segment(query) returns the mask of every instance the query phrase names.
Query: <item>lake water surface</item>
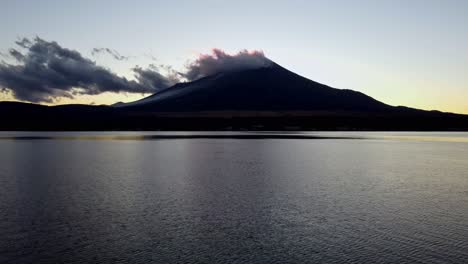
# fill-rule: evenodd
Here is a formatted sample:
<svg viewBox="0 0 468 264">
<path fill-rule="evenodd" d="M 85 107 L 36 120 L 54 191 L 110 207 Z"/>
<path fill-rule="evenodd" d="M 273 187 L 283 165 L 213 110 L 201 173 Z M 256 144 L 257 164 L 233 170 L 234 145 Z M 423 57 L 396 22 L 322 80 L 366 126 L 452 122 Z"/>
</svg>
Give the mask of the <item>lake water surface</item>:
<svg viewBox="0 0 468 264">
<path fill-rule="evenodd" d="M 289 133 L 173 132 L 0 132 L 0 263 L 468 263 L 468 133 L 397 133 L 319 132 Z"/>
</svg>

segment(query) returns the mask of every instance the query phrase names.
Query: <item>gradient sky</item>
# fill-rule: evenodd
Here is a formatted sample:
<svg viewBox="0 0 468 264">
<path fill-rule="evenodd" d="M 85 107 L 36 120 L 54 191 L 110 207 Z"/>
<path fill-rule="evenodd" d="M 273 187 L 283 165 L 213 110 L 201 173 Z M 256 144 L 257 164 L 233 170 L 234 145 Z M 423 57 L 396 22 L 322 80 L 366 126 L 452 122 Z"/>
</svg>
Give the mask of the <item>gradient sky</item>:
<svg viewBox="0 0 468 264">
<path fill-rule="evenodd" d="M 98 47 L 111 48 L 126 56 L 133 56 L 127 61 L 116 61 L 104 56 L 96 59 L 98 63 L 111 69 L 120 75 L 131 77 L 131 68 L 136 65 L 145 66 L 153 62 L 151 56 L 157 57 L 157 63 L 172 65 L 177 69 L 182 69 L 187 61 L 201 52 L 207 52 L 212 48 L 220 48 L 232 53 L 242 49 L 262 49 L 268 58 L 287 68 L 310 79 L 336 87 L 360 91 L 391 105 L 404 105 L 424 109 L 434 109 L 468 114 L 468 0 L 408 0 L 378 1 L 373 0 L 275 1 L 180 1 L 135 0 L 131 1 L 106 1 L 84 0 L 76 1 L 42 0 L 1 0 L 0 51 L 4 52 L 13 47 L 17 38 L 38 36 L 49 41 L 56 41 L 64 47 L 74 49 L 91 58 L 91 49 Z M 88 103 L 109 103 L 139 99 L 142 95 L 105 94 L 98 96 L 82 96 L 73 100 L 62 100 L 61 103 L 77 102 Z M 0 100 L 12 99 L 8 94 L 0 94 Z"/>
</svg>

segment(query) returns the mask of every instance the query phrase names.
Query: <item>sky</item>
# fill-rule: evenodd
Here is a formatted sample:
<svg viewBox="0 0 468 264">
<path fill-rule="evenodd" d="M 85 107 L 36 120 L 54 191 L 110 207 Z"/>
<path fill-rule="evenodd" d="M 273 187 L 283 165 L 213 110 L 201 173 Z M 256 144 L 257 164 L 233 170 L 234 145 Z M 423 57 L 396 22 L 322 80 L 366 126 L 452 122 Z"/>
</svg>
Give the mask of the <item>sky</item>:
<svg viewBox="0 0 468 264">
<path fill-rule="evenodd" d="M 168 1 L 146 0 L 123 1 L 89 0 L 73 1 L 45 0 L 1 0 L 0 42 L 3 64 L 13 65 L 12 58 L 7 55 L 11 48 L 20 49 L 15 42 L 25 38 L 33 41 L 36 36 L 48 43 L 56 42 L 60 47 L 79 52 L 85 62 L 99 71 L 103 69 L 133 84 L 146 76 L 135 71 L 135 66 L 142 70 L 151 69 L 150 64 L 171 66 L 175 71 L 183 71 L 190 62 L 196 60 L 201 53 L 209 53 L 214 47 L 232 54 L 244 49 L 263 51 L 265 56 L 286 68 L 312 80 L 334 87 L 359 91 L 391 105 L 402 105 L 429 110 L 435 109 L 444 111 L 468 114 L 468 22 L 468 0 L 408 0 L 378 1 L 372 0 L 270 1 L 188 1 L 176 0 Z M 46 104 L 74 103 L 110 104 L 120 101 L 132 101 L 148 95 L 148 90 L 138 85 L 138 94 L 124 90 L 98 89 L 92 94 L 73 94 Z M 1 87 L 0 100 L 18 100 L 8 87 Z M 102 49 L 106 48 L 126 58 L 119 61 L 107 52 L 92 52 L 95 48 Z M 27 95 L 18 99 L 25 101 Z"/>
</svg>

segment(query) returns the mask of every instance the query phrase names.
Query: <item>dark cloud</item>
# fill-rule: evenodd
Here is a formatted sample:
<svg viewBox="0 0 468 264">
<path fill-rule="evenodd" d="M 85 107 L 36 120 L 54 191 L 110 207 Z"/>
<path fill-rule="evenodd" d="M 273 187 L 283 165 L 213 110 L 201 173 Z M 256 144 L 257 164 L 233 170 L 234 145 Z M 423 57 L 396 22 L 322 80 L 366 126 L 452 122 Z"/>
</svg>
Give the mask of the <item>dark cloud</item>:
<svg viewBox="0 0 468 264">
<path fill-rule="evenodd" d="M 119 60 L 127 60 L 130 58 L 127 56 L 123 56 L 115 50 L 114 50 L 107 48 L 94 48 L 91 53 L 94 56 L 98 54 L 108 54 L 114 58 L 114 59 Z"/>
<path fill-rule="evenodd" d="M 183 76 L 189 80 L 195 80 L 207 76 L 222 72 L 226 72 L 267 67 L 273 63 L 266 57 L 262 51 L 251 51 L 243 50 L 233 55 L 228 54 L 222 50 L 218 49 L 213 49 L 211 54 L 203 54 L 197 59 L 186 66 L 187 69 Z"/>
<path fill-rule="evenodd" d="M 61 47 L 57 42 L 44 40 L 38 37 L 32 39 L 25 38 L 15 41 L 19 49 L 9 49 L 8 54 L 2 53 L 0 55 L 13 63 L 0 61 L 0 92 L 11 92 L 14 97 L 20 100 L 35 102 L 46 102 L 51 103 L 59 97 L 72 98 L 77 95 L 97 95 L 105 92 L 144 93 L 152 93 L 169 87 L 183 80 L 191 81 L 217 73 L 266 67 L 273 63 L 260 51 L 251 51 L 243 50 L 233 55 L 228 54 L 220 49 L 213 49 L 211 54 L 202 54 L 195 60 L 187 64 L 184 72 L 177 72 L 172 67 L 165 65 L 151 65 L 146 68 L 137 66 L 132 69 L 136 80 L 131 80 L 117 75 L 108 69 L 98 65 L 93 61 L 83 56 L 77 51 Z M 107 54 L 118 60 L 127 60 L 128 58 L 109 48 L 96 48 L 92 50 L 92 55 Z"/>
<path fill-rule="evenodd" d="M 17 60 L 17 64 L 11 64 L 4 62 L 0 62 L 0 87 L 4 90 L 10 90 L 17 99 L 33 102 L 53 102 L 56 98 L 63 97 L 72 98 L 76 95 L 84 94 L 93 95 L 105 92 L 152 93 L 171 86 L 180 80 L 172 72 L 165 76 L 157 71 L 157 67 L 146 69 L 137 67 L 133 69 L 136 81 L 119 76 L 109 70 L 82 56 L 79 52 L 61 47 L 57 42 L 50 42 L 37 37 L 32 40 L 24 38 L 15 43 L 26 51 L 22 53 L 14 49 L 10 50 L 9 54 Z"/>
<path fill-rule="evenodd" d="M 162 65 L 158 66 L 152 64 L 146 69 L 136 66 L 133 70 L 135 74 L 136 79 L 140 85 L 152 88 L 150 89 L 158 90 L 158 87 L 170 87 L 176 83 L 180 82 L 179 74 L 175 71 L 169 66 Z M 160 70 L 160 68 L 164 68 L 166 75 L 163 75 Z"/>
<path fill-rule="evenodd" d="M 20 62 L 24 60 L 24 55 L 17 50 L 15 49 L 10 49 L 9 51 L 9 55 L 16 59 L 19 63 Z"/>
<path fill-rule="evenodd" d="M 22 61 L 24 58 L 23 54 L 17 50 L 15 49 L 9 49 L 7 53 L 0 52 L 0 56 L 8 61 L 12 61 L 13 58 L 16 61 Z"/>
<path fill-rule="evenodd" d="M 32 41 L 27 38 L 23 38 L 15 42 L 17 45 L 21 47 L 26 49 L 30 48 L 33 44 Z"/>
</svg>

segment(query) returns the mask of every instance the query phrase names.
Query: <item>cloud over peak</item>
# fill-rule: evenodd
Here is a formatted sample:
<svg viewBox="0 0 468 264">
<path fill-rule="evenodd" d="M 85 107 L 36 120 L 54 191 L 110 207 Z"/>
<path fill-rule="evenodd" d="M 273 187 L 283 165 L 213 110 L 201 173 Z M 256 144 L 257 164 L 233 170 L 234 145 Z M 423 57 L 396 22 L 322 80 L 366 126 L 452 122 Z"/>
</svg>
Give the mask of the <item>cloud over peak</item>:
<svg viewBox="0 0 468 264">
<path fill-rule="evenodd" d="M 220 49 L 213 49 L 211 54 L 201 54 L 197 59 L 186 66 L 186 72 L 182 75 L 189 80 L 193 80 L 223 72 L 228 72 L 242 70 L 261 68 L 270 66 L 273 62 L 267 59 L 262 51 L 253 50 L 255 51 L 242 50 L 235 54 L 231 55 Z"/>
</svg>

